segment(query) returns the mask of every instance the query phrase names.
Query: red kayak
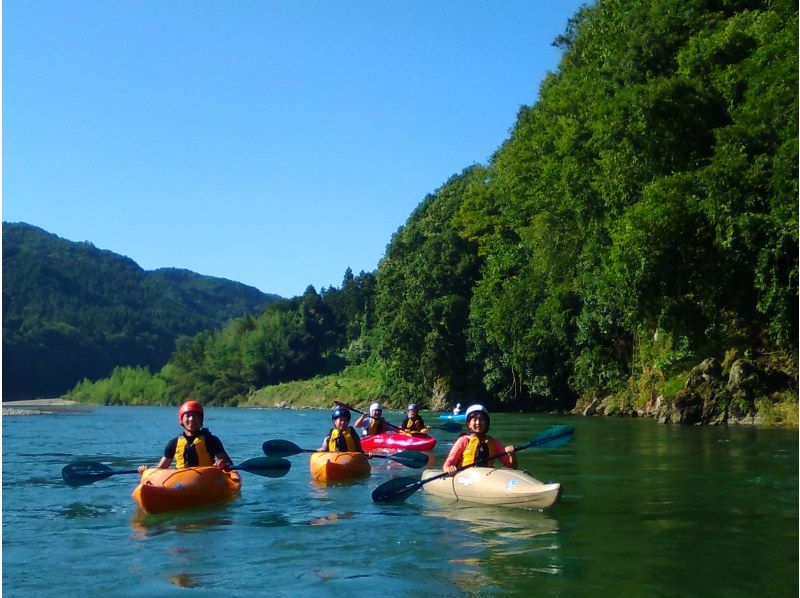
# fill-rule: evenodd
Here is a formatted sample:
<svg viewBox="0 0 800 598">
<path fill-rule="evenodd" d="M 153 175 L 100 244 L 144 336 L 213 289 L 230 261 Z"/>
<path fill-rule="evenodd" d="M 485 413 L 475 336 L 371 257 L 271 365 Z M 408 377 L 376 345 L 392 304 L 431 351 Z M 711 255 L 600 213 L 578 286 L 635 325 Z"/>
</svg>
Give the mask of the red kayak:
<svg viewBox="0 0 800 598">
<path fill-rule="evenodd" d="M 428 451 L 432 450 L 437 442 L 436 438 L 423 434 L 411 434 L 390 432 L 366 437 L 361 439 L 361 444 L 364 451 L 369 452 L 388 449 L 395 451 L 407 450 Z"/>
</svg>

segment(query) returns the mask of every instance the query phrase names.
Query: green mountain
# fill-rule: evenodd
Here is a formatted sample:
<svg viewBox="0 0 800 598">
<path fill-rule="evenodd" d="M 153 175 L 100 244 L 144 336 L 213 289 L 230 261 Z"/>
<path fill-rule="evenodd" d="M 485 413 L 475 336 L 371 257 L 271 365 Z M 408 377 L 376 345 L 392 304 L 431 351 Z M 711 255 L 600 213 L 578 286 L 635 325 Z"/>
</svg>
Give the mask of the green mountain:
<svg viewBox="0 0 800 598">
<path fill-rule="evenodd" d="M 231 318 L 257 313 L 280 297 L 263 293 L 255 288 L 229 280 L 201 275 L 186 270 L 164 269 L 145 271 L 129 258 L 98 248 L 87 242 L 71 242 L 29 224 L 3 222 L 3 399 L 58 394 L 68 390 L 85 377 L 94 379 L 109 375 L 117 365 L 139 365 L 158 370 L 170 358 L 179 336 L 219 327 Z"/>
</svg>

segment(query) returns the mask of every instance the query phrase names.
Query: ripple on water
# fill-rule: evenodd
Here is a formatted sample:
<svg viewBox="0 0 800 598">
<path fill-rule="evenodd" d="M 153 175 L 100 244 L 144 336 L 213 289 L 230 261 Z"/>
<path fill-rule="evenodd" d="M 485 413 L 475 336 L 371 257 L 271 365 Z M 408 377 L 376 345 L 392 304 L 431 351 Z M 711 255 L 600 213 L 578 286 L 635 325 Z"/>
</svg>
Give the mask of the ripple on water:
<svg viewBox="0 0 800 598">
<path fill-rule="evenodd" d="M 91 505 L 80 502 L 75 502 L 59 510 L 59 515 L 67 519 L 90 518 L 98 518 L 105 517 L 115 512 L 116 508 L 110 505 Z"/>
</svg>

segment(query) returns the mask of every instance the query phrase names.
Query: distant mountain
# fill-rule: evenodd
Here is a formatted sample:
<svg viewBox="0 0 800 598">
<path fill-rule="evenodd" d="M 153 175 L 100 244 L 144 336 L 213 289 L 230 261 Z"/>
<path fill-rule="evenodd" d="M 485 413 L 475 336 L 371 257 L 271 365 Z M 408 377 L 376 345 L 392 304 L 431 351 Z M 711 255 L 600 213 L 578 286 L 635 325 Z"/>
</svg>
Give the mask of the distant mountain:
<svg viewBox="0 0 800 598">
<path fill-rule="evenodd" d="M 175 350 L 175 341 L 179 336 L 219 327 L 231 318 L 258 313 L 280 297 L 237 282 L 178 269 L 144 270 L 129 258 L 98 248 L 87 242 L 71 242 L 29 224 L 3 222 L 3 399 L 56 395 L 69 389 L 85 377 L 92 379 L 108 376 L 117 365 L 144 365 L 159 370 Z"/>
</svg>

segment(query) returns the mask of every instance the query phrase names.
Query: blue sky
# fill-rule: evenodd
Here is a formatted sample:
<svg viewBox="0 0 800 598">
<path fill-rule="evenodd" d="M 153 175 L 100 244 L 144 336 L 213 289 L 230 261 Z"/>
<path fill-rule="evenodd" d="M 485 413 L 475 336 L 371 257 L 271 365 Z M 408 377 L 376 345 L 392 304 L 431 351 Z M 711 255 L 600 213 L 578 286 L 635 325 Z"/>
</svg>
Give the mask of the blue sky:
<svg viewBox="0 0 800 598">
<path fill-rule="evenodd" d="M 27 222 L 72 241 L 84 241 L 131 258 L 144 268 L 177 267 L 237 281 L 288 297 L 302 293 L 306 287 L 340 286 L 345 269 L 374 271 L 392 236 L 423 198 L 465 167 L 486 162 L 507 137 L 521 105 L 535 103 L 543 76 L 557 68 L 560 52 L 550 44 L 582 3 L 570 0 L 510 1 L 313 1 L 93 0 L 7 0 L 3 1 L 3 221 Z"/>
</svg>

